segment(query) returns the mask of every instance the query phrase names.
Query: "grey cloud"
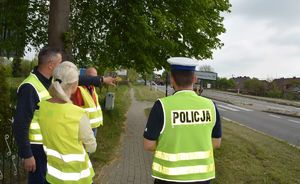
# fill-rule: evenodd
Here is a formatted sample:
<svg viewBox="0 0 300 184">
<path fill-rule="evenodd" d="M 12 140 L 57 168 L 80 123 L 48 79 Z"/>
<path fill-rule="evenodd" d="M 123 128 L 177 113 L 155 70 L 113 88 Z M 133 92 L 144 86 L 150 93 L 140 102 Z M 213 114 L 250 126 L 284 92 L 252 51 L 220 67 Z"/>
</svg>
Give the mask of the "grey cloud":
<svg viewBox="0 0 300 184">
<path fill-rule="evenodd" d="M 300 28 L 299 30 L 292 32 L 285 33 L 281 31 L 278 31 L 278 32 L 277 36 L 276 36 L 271 39 L 270 38 L 270 43 L 274 43 L 274 44 L 282 46 L 283 45 L 290 46 L 294 46 L 299 48 L 300 46 Z"/>
<path fill-rule="evenodd" d="M 286 1 L 280 0 L 232 0 L 231 2 L 233 7 L 232 8 L 232 14 L 239 15 L 247 17 L 245 18 L 260 20 L 258 19 L 263 19 L 268 20 L 273 24 L 278 26 L 281 25 L 290 25 L 294 23 L 300 23 L 300 18 L 299 14 L 300 8 L 300 1 L 298 0 L 284 0 Z"/>
</svg>

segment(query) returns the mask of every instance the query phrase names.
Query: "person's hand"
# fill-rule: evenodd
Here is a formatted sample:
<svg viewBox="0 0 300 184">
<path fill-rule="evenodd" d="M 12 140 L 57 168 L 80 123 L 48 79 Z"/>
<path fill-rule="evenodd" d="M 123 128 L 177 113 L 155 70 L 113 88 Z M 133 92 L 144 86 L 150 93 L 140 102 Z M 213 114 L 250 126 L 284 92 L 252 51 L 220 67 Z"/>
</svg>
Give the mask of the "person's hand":
<svg viewBox="0 0 300 184">
<path fill-rule="evenodd" d="M 117 80 L 114 78 L 109 76 L 107 77 L 103 77 L 103 83 L 114 86 L 116 86 L 115 81 Z"/>
<path fill-rule="evenodd" d="M 24 159 L 24 167 L 27 172 L 35 172 L 36 168 L 36 163 L 34 157 L 33 156 L 26 159 Z"/>
</svg>

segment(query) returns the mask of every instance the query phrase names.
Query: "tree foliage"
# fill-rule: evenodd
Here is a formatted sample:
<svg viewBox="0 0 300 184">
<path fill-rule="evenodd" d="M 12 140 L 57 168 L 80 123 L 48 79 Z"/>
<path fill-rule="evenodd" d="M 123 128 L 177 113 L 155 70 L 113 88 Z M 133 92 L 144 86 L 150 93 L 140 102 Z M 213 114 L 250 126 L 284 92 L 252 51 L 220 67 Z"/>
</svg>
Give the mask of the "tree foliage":
<svg viewBox="0 0 300 184">
<path fill-rule="evenodd" d="M 127 77 L 129 81 L 130 82 L 134 84 L 137 80 L 138 78 L 138 72 L 137 74 L 136 70 L 132 69 L 129 69 L 128 72 Z"/>
<path fill-rule="evenodd" d="M 115 68 L 121 67 L 128 68 L 134 68 L 139 72 L 150 72 L 155 68 L 159 69 L 168 67 L 166 59 L 171 56 L 180 56 L 193 57 L 197 59 L 202 59 L 211 58 L 213 50 L 220 48 L 224 45 L 217 36 L 225 32 L 223 21 L 222 12 L 228 12 L 231 5 L 228 0 L 184 0 L 186 1 L 172 0 L 153 1 L 145 0 L 140 1 L 136 0 L 129 1 L 119 0 L 112 1 L 106 0 L 96 0 L 90 1 L 72 0 L 70 5 L 71 7 L 70 22 L 70 30 L 61 36 L 65 43 L 72 45 L 73 60 L 81 66 L 89 64 Z M 28 7 L 26 33 L 25 37 L 26 43 L 38 48 L 42 45 L 47 45 L 47 32 L 49 8 L 49 0 L 22 0 L 29 2 Z"/>
<path fill-rule="evenodd" d="M 74 54 L 77 62 L 82 63 L 88 61 L 105 66 L 122 66 L 128 68 L 134 68 L 140 72 L 148 72 L 156 68 L 168 67 L 165 61 L 169 56 L 181 56 L 194 57 L 198 59 L 211 58 L 213 50 L 219 48 L 223 45 L 218 37 L 220 34 L 225 32 L 222 22 L 223 18 L 220 13 L 229 10 L 231 4 L 226 0 L 218 0 L 214 1 L 210 0 L 202 1 L 194 0 L 180 1 L 176 0 L 152 1 L 140 1 L 136 0 L 130 1 L 124 1 L 120 0 L 114 1 L 84 2 L 79 1 L 73 1 L 72 8 L 74 13 L 71 21 L 74 38 Z"/>
<path fill-rule="evenodd" d="M 215 80 L 216 87 L 217 89 L 226 90 L 235 88 L 235 84 L 236 85 L 233 79 L 221 78 L 217 78 L 216 82 Z"/>
<path fill-rule="evenodd" d="M 10 106 L 10 93 L 7 81 L 7 72 L 5 69 L 4 65 L 1 63 L 0 64 L 0 82 L 1 80 L 0 87 L 0 92 L 1 90 L 0 97 L 0 128 L 0 134 L 1 138 L 3 138 L 5 134 L 11 130 L 11 123 L 9 120 L 11 119 L 12 115 L 12 110 Z M 4 147 L 4 141 L 5 140 L 1 139 L 0 150 L 0 152 L 3 151 Z"/>
<path fill-rule="evenodd" d="M 253 79 L 249 79 L 244 82 L 244 87 L 248 93 L 255 95 L 262 96 L 264 96 L 266 92 L 266 88 L 263 82 L 256 78 L 251 78 Z"/>
</svg>

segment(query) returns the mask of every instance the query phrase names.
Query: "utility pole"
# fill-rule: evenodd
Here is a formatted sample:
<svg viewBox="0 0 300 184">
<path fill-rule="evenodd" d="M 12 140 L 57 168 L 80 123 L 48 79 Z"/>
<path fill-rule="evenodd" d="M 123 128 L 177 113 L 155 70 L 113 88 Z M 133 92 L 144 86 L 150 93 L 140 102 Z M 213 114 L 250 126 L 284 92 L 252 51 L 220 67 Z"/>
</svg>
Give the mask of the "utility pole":
<svg viewBox="0 0 300 184">
<path fill-rule="evenodd" d="M 167 98 L 168 94 L 168 75 L 166 75 L 166 80 L 165 78 L 166 82 L 165 80 L 166 88 L 165 95 Z"/>
</svg>

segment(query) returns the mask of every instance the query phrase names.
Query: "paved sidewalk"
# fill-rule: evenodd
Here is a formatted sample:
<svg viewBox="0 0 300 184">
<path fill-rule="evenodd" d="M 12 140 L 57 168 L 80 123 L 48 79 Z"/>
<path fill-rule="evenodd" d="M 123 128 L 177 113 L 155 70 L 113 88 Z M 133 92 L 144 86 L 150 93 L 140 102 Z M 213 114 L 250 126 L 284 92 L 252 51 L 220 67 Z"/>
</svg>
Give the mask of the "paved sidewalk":
<svg viewBox="0 0 300 184">
<path fill-rule="evenodd" d="M 143 133 L 147 119 L 144 112 L 144 108 L 152 107 L 153 103 L 147 102 L 140 102 L 135 99 L 133 90 L 132 88 L 130 92 L 131 96 L 132 102 L 127 115 L 127 120 L 125 123 L 125 131 L 122 139 L 121 146 L 119 153 L 119 157 L 109 165 L 103 167 L 102 171 L 99 177 L 99 180 L 104 184 L 152 184 L 153 180 L 151 176 L 151 172 L 152 154 L 144 151 L 143 148 Z"/>
</svg>

